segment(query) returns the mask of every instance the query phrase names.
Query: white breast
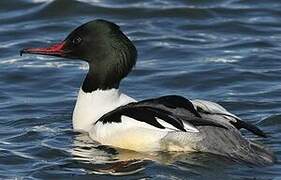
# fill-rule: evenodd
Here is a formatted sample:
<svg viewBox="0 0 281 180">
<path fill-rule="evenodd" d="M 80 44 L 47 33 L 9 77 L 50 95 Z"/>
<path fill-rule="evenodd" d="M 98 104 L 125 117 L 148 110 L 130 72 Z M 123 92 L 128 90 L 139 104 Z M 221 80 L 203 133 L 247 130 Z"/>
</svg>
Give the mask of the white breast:
<svg viewBox="0 0 281 180">
<path fill-rule="evenodd" d="M 85 93 L 82 89 L 80 89 L 77 100 L 74 110 L 73 115 L 73 129 L 78 131 L 82 131 L 89 132 L 94 123 L 102 116 L 108 112 L 112 111 L 118 107 L 135 101 L 134 99 L 124 94 L 121 94 L 118 89 L 102 90 L 97 90 L 89 93 Z"/>
</svg>

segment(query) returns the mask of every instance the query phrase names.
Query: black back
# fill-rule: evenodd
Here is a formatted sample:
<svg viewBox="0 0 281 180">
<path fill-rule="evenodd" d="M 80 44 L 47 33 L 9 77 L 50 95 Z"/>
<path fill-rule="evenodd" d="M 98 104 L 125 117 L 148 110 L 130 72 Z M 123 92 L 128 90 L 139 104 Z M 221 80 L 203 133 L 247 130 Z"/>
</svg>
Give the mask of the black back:
<svg viewBox="0 0 281 180">
<path fill-rule="evenodd" d="M 121 117 L 126 116 L 138 121 L 144 122 L 148 124 L 161 129 L 165 129 L 165 127 L 158 122 L 156 118 L 160 119 L 171 125 L 180 131 L 187 131 L 184 127 L 184 122 L 193 126 L 212 126 L 226 129 L 228 128 L 216 122 L 210 121 L 207 119 L 202 119 L 200 115 L 196 111 L 190 101 L 180 96 L 164 96 L 158 98 L 145 100 L 128 104 L 129 105 L 122 106 L 108 113 L 103 116 L 95 123 L 102 122 L 103 124 L 110 123 L 121 123 L 122 121 Z"/>
</svg>

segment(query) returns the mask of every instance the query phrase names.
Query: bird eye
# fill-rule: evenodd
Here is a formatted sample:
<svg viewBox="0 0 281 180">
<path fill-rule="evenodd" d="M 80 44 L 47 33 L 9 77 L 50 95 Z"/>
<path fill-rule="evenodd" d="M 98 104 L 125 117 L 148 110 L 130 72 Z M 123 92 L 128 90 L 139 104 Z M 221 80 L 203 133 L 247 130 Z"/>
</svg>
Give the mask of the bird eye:
<svg viewBox="0 0 281 180">
<path fill-rule="evenodd" d="M 72 40 L 72 42 L 75 46 L 76 45 L 80 44 L 82 42 L 82 38 L 78 36 L 76 37 Z"/>
</svg>

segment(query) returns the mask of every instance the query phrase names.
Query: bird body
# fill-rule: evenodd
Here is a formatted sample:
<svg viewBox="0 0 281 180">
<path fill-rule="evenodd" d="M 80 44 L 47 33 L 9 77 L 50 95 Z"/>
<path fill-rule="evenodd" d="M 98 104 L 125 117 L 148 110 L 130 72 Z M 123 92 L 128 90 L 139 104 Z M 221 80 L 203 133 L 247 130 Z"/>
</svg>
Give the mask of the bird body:
<svg viewBox="0 0 281 180">
<path fill-rule="evenodd" d="M 149 152 L 150 151 L 173 151 L 206 152 L 221 155 L 235 159 L 257 164 L 264 164 L 273 163 L 275 159 L 273 154 L 264 147 L 249 140 L 242 135 L 239 130 L 243 128 L 261 137 L 267 136 L 257 127 L 242 120 L 228 111 L 217 103 L 201 100 L 189 100 L 183 97 L 175 95 L 170 95 L 138 101 L 122 93 L 119 89 L 119 85 L 122 79 L 126 77 L 136 63 L 137 55 L 137 50 L 133 44 L 120 29 L 120 27 L 111 22 L 103 20 L 95 20 L 84 24 L 74 30 L 67 37 L 62 43 L 56 44 L 48 48 L 31 48 L 23 49 L 21 53 L 49 55 L 72 59 L 81 59 L 85 61 L 89 64 L 89 70 L 79 92 L 73 115 L 73 126 L 74 130 L 87 132 L 92 139 L 102 144 L 137 151 Z"/>
</svg>

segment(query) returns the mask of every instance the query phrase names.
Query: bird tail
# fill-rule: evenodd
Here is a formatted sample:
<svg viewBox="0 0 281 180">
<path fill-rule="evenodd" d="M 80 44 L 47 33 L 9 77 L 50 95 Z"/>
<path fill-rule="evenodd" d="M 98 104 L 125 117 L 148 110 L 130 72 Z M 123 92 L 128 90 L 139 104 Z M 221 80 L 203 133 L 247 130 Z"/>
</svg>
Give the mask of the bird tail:
<svg viewBox="0 0 281 180">
<path fill-rule="evenodd" d="M 233 154 L 234 158 L 238 160 L 243 160 L 248 163 L 255 165 L 261 166 L 265 166 L 274 164 L 277 160 L 273 152 L 268 149 L 265 147 L 255 142 L 251 141 L 249 141 L 249 148 L 248 148 L 241 150 L 245 152 L 241 153 Z"/>
</svg>

